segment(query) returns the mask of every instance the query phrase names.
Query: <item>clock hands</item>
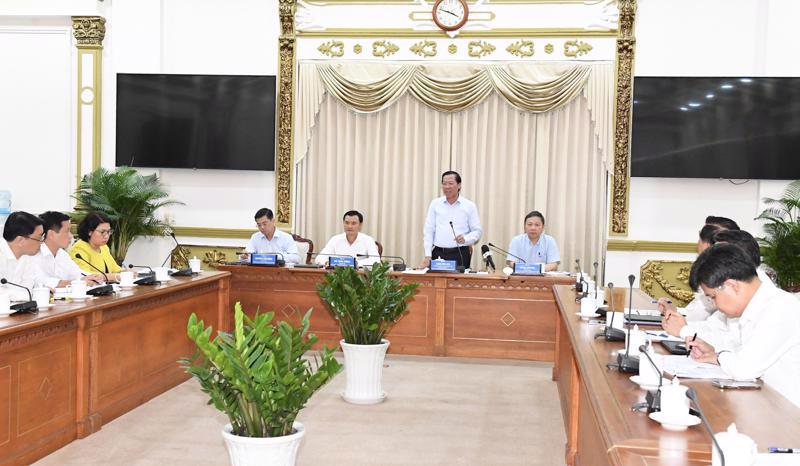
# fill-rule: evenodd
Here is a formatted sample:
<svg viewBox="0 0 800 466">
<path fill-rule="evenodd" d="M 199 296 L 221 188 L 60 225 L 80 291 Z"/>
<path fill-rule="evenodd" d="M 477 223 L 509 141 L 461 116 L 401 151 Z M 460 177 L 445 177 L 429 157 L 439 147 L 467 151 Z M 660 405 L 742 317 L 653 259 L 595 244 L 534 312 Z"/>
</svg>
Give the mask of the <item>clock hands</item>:
<svg viewBox="0 0 800 466">
<path fill-rule="evenodd" d="M 448 10 L 446 10 L 442 8 L 440 8 L 440 11 L 448 13 L 457 18 L 459 17 L 458 15 Z"/>
</svg>

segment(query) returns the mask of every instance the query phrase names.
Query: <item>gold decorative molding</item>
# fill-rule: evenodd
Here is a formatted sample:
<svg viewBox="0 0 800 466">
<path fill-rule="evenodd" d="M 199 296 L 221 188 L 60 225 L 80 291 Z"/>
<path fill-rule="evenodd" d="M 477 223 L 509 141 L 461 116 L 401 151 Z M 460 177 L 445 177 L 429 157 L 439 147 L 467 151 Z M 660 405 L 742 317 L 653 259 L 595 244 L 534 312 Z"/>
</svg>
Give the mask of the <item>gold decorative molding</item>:
<svg viewBox="0 0 800 466">
<path fill-rule="evenodd" d="M 478 57 L 478 58 L 490 55 L 492 53 L 496 50 L 495 46 L 485 41 L 479 41 L 470 41 L 468 44 L 468 55 L 471 57 Z"/>
<path fill-rule="evenodd" d="M 410 47 L 410 51 L 417 55 L 424 57 L 433 57 L 437 55 L 437 42 L 430 40 L 424 40 L 414 44 Z"/>
<path fill-rule="evenodd" d="M 292 218 L 292 178 L 293 156 L 293 129 L 295 97 L 296 55 L 296 36 L 294 26 L 297 0 L 279 0 L 279 14 L 280 34 L 278 39 L 279 45 L 278 85 L 276 162 L 275 166 L 276 206 L 276 220 L 279 225 L 290 226 Z"/>
<path fill-rule="evenodd" d="M 581 37 L 585 38 L 598 37 L 618 37 L 617 30 L 607 30 L 601 31 L 576 28 L 496 28 L 489 30 L 460 31 L 458 38 L 507 38 L 530 37 Z M 409 28 L 381 29 L 353 28 L 328 28 L 323 30 L 305 31 L 297 31 L 297 37 L 302 38 L 365 38 L 369 37 L 413 38 L 449 38 L 443 32 L 426 30 L 417 30 Z"/>
<path fill-rule="evenodd" d="M 317 49 L 319 51 L 324 55 L 334 58 L 342 57 L 344 54 L 344 43 L 339 40 L 331 40 L 320 45 Z"/>
<path fill-rule="evenodd" d="M 97 16 L 72 16 L 72 23 L 73 35 L 76 39 L 78 48 L 85 47 L 101 47 L 105 36 L 105 18 Z"/>
<path fill-rule="evenodd" d="M 172 231 L 178 236 L 190 237 L 213 238 L 238 239 L 249 239 L 256 230 L 257 229 L 232 229 L 216 228 L 194 227 L 187 227 L 175 226 Z"/>
<path fill-rule="evenodd" d="M 576 57 L 588 54 L 593 48 L 590 44 L 582 41 L 574 40 L 569 40 L 564 43 L 564 55 L 567 57 Z"/>
<path fill-rule="evenodd" d="M 545 45 L 544 50 L 547 54 L 552 54 L 554 50 L 554 47 L 552 43 L 549 43 Z"/>
<path fill-rule="evenodd" d="M 372 52 L 373 56 L 383 58 L 390 56 L 399 51 L 399 46 L 387 40 L 379 40 L 373 42 L 372 47 Z"/>
<path fill-rule="evenodd" d="M 597 4 L 608 0 L 491 0 L 492 4 L 533 4 L 537 3 L 576 4 L 581 4 L 588 5 Z M 311 5 L 327 6 L 330 5 L 374 5 L 376 0 L 308 0 L 304 3 Z M 419 5 L 418 0 L 381 0 L 380 5 Z M 478 0 L 467 0 L 467 3 L 471 5 L 477 3 Z"/>
<path fill-rule="evenodd" d="M 458 48 L 457 48 L 456 44 L 450 44 L 448 47 L 448 51 L 450 54 L 454 54 L 457 53 Z"/>
<path fill-rule="evenodd" d="M 675 242 L 642 241 L 630 240 L 608 240 L 607 245 L 607 251 L 647 252 L 691 253 L 696 254 L 696 243 Z"/>
<path fill-rule="evenodd" d="M 171 267 L 181 269 L 189 267 L 190 251 L 185 246 L 181 245 L 177 245 L 171 252 Z"/>
<path fill-rule="evenodd" d="M 522 39 L 512 43 L 505 49 L 511 54 L 522 58 L 526 57 L 534 56 L 534 41 Z"/>
<path fill-rule="evenodd" d="M 689 273 L 692 262 L 686 261 L 650 260 L 640 267 L 640 288 L 654 298 L 667 297 L 672 299 L 673 303 L 680 307 L 684 306 L 694 298 L 694 293 L 689 287 L 688 283 Z"/>
<path fill-rule="evenodd" d="M 362 51 L 362 46 L 359 44 L 355 44 L 353 48 L 353 52 L 356 54 L 360 54 Z"/>
<path fill-rule="evenodd" d="M 636 0 L 619 0 L 618 7 L 620 12 L 619 21 L 619 33 L 616 43 L 616 76 L 614 126 L 614 160 L 611 195 L 610 236 L 627 236 L 629 216 L 630 168 L 630 148 L 634 57 L 635 47 L 634 24 L 637 5 Z"/>
</svg>

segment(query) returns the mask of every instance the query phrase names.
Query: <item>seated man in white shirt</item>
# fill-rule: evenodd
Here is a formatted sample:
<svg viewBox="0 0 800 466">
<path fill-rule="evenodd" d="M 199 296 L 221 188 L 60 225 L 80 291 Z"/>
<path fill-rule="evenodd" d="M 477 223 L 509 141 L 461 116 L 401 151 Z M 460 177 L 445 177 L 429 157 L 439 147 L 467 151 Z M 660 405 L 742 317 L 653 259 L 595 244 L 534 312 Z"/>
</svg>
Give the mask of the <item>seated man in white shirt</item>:
<svg viewBox="0 0 800 466">
<path fill-rule="evenodd" d="M 372 237 L 361 232 L 363 224 L 363 216 L 359 211 L 351 210 L 344 214 L 343 219 L 344 233 L 338 234 L 330 238 L 326 245 L 316 257 L 315 262 L 320 265 L 327 265 L 330 256 L 350 256 L 355 257 L 359 266 L 370 266 L 380 260 L 376 242 Z"/>
<path fill-rule="evenodd" d="M 740 336 L 738 319 L 728 317 L 717 309 L 713 302 L 709 307 L 713 310 L 713 314 L 703 321 L 689 321 L 680 314 L 674 306 L 662 298 L 659 302 L 659 308 L 665 316 L 661 326 L 669 333 L 683 338 L 692 337 L 695 333 L 719 349 L 727 349 L 740 344 Z M 774 284 L 761 267 L 760 247 L 754 237 L 744 230 L 718 230 L 709 239 L 709 244 L 726 243 L 733 244 L 741 248 L 756 267 L 758 277 L 765 286 L 774 287 Z"/>
<path fill-rule="evenodd" d="M 51 288 L 64 287 L 74 280 L 83 278 L 91 285 L 103 282 L 105 278 L 101 274 L 97 274 L 85 276 L 78 265 L 73 261 L 65 250 L 71 243 L 73 239 L 70 229 L 70 217 L 60 212 L 49 211 L 39 215 L 43 225 L 45 240 L 40 247 L 40 252 L 37 256 L 37 275 L 36 280 L 37 284 Z"/>
<path fill-rule="evenodd" d="M 242 259 L 247 260 L 249 257 L 249 253 L 275 253 L 280 254 L 286 263 L 299 263 L 300 261 L 298 248 L 291 234 L 286 233 L 278 229 L 275 224 L 273 212 L 267 208 L 260 208 L 254 216 L 259 232 L 252 235 L 245 249 L 248 254 L 243 255 Z"/>
<path fill-rule="evenodd" d="M 0 285 L 0 293 L 8 295 L 11 301 L 29 301 L 29 292 L 10 283 L 29 288 L 34 288 L 36 276 L 36 262 L 32 257 L 39 253 L 41 243 L 44 241 L 44 235 L 42 222 L 38 217 L 26 212 L 19 211 L 10 214 L 6 220 L 3 232 L 3 240 L 0 240 L 0 278 L 5 278 L 10 284 Z"/>
<path fill-rule="evenodd" d="M 695 290 L 698 286 L 728 318 L 738 318 L 741 335 L 741 344 L 731 349 L 718 349 L 701 338 L 686 338 L 686 344 L 691 350 L 691 357 L 698 361 L 718 365 L 734 380 L 747 380 L 761 377 L 764 382 L 779 392 L 796 405 L 800 407 L 800 302 L 793 295 L 773 286 L 766 286 L 757 276 L 754 264 L 744 251 L 735 245 L 722 243 L 709 248 L 699 256 L 693 265 L 690 276 L 690 284 Z"/>
</svg>

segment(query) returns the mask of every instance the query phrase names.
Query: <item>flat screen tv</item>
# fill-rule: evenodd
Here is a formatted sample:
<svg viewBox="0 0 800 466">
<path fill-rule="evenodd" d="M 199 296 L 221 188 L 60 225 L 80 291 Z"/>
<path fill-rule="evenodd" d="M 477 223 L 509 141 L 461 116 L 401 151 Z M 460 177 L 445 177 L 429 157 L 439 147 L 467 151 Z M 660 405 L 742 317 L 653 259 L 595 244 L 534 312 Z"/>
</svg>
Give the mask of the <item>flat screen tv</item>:
<svg viewBox="0 0 800 466">
<path fill-rule="evenodd" d="M 164 74 L 117 74 L 116 166 L 208 169 L 257 170 L 274 171 L 275 119 L 275 76 L 186 75 Z"/>
<path fill-rule="evenodd" d="M 764 77 L 636 77 L 634 83 L 633 119 L 632 123 L 631 174 L 637 177 L 755 179 L 800 179 L 800 78 Z"/>
</svg>

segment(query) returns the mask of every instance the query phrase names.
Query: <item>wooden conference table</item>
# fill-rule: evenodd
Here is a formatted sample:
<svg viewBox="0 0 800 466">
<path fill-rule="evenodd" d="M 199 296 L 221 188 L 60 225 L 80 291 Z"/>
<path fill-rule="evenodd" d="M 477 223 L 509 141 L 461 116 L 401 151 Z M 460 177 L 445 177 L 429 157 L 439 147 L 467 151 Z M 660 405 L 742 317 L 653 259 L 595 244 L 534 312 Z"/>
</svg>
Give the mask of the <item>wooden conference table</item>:
<svg viewBox="0 0 800 466">
<path fill-rule="evenodd" d="M 29 464 L 77 438 L 82 438 L 100 429 L 102 425 L 142 404 L 146 401 L 188 379 L 175 360 L 193 353 L 193 345 L 186 335 L 187 318 L 193 312 L 214 328 L 227 329 L 232 313 L 228 311 L 230 275 L 223 272 L 204 272 L 198 276 L 176 278 L 166 284 L 153 286 L 140 286 L 109 297 L 101 297 L 85 301 L 59 302 L 36 315 L 0 317 L 0 464 Z"/>
<path fill-rule="evenodd" d="M 615 359 L 612 353 L 623 347 L 622 342 L 609 342 L 593 338 L 601 328 L 581 320 L 576 314 L 579 310 L 574 291 L 568 286 L 554 286 L 554 292 L 559 308 L 556 354 L 553 377 L 557 382 L 567 437 L 565 462 L 569 465 L 660 465 L 709 464 L 711 456 L 711 439 L 701 424 L 682 432 L 669 432 L 642 413 L 631 411 L 630 406 L 644 400 L 645 392 L 628 379 L 630 375 L 607 369 L 605 365 Z M 722 390 L 715 388 L 706 380 L 685 380 L 681 382 L 694 388 L 714 431 L 719 433 L 735 422 L 739 431 L 753 438 L 762 453 L 770 446 L 800 446 L 800 409 L 766 385 L 760 390 Z M 636 292 L 634 302 L 635 308 L 654 308 L 648 296 Z"/>
<path fill-rule="evenodd" d="M 522 277 L 516 276 L 432 273 L 421 275 L 393 273 L 407 283 L 420 283 L 417 293 L 410 303 L 409 310 L 386 336 L 392 342 L 388 352 L 403 354 L 524 359 L 544 361 L 554 361 L 557 309 L 552 290 L 553 285 L 574 283 L 574 278 L 563 276 Z M 323 281 L 326 271 L 318 269 L 225 265 L 218 268 L 232 274 L 230 299 L 232 305 L 239 300 L 249 315 L 259 308 L 265 311 L 274 310 L 277 318 L 297 323 L 309 308 L 313 308 L 310 330 L 318 336 L 321 344 L 337 347 L 341 336 L 337 324 L 319 297 L 316 286 Z"/>
</svg>

